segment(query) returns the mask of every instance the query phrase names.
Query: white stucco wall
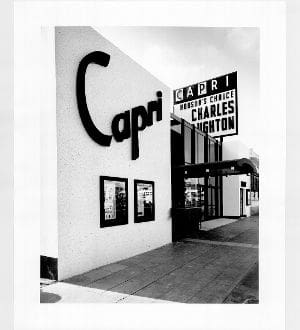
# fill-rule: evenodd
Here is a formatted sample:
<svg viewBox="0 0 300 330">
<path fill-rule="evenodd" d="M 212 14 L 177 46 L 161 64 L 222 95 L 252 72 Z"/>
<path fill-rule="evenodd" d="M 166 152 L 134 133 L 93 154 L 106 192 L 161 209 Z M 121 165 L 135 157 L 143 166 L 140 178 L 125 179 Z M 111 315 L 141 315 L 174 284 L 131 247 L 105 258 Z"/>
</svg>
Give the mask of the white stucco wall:
<svg viewBox="0 0 300 330">
<path fill-rule="evenodd" d="M 58 239 L 58 277 L 62 279 L 87 271 L 96 267 L 141 253 L 171 242 L 171 224 L 170 209 L 171 205 L 170 152 L 170 138 L 169 115 L 171 108 L 171 92 L 172 91 L 90 27 L 57 27 L 56 32 L 56 75 L 57 97 L 57 131 Z M 89 64 L 86 76 L 86 91 L 88 107 L 95 124 L 101 131 L 110 134 L 111 130 L 110 126 L 113 118 L 116 114 L 140 105 L 146 106 L 148 101 L 156 100 L 156 91 L 161 90 L 163 94 L 163 119 L 139 133 L 140 156 L 136 161 L 131 160 L 131 138 L 118 143 L 113 139 L 110 147 L 104 147 L 97 144 L 88 136 L 80 119 L 77 106 L 75 90 L 76 74 L 80 60 L 89 53 L 96 50 L 108 53 L 111 57 L 109 65 L 105 68 L 95 64 Z M 125 225 L 105 228 L 100 228 L 99 177 L 103 175 L 128 178 L 129 223 Z M 155 181 L 155 221 L 134 224 L 134 179 L 151 180 Z"/>
<path fill-rule="evenodd" d="M 230 176 L 226 177 L 223 177 L 223 216 L 227 217 L 234 216 L 239 216 L 240 214 L 239 193 L 239 180 L 238 176 Z"/>
<path fill-rule="evenodd" d="M 250 176 L 244 175 L 235 175 L 233 176 L 223 177 L 223 216 L 228 217 L 236 217 L 240 216 L 240 188 L 244 189 L 244 215 L 250 216 L 250 209 L 251 205 L 246 205 L 246 189 L 250 189 Z M 246 187 L 241 187 L 241 181 L 246 182 Z"/>
<path fill-rule="evenodd" d="M 250 189 L 250 176 L 244 175 L 235 175 L 233 176 L 223 177 L 223 214 L 225 217 L 228 216 L 236 217 L 240 216 L 240 188 L 244 188 L 244 215 L 250 216 L 250 204 L 248 207 L 246 204 L 246 189 Z M 232 141 L 223 141 L 223 160 L 229 160 L 243 158 L 249 158 L 249 148 L 238 140 Z M 241 181 L 246 182 L 246 187 L 241 187 Z"/>
</svg>

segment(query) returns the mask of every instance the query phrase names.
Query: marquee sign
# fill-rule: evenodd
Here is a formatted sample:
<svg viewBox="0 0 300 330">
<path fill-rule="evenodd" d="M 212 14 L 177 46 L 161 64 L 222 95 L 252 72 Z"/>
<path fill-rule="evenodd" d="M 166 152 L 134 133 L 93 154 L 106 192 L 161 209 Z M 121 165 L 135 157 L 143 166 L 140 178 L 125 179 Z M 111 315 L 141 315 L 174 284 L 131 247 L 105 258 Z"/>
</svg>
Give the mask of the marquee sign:
<svg viewBox="0 0 300 330">
<path fill-rule="evenodd" d="M 183 119 L 196 126 L 197 128 L 213 137 L 220 137 L 238 134 L 238 113 L 237 90 L 237 72 L 233 72 L 222 76 L 201 82 L 182 88 L 176 89 L 174 92 L 174 114 Z"/>
</svg>

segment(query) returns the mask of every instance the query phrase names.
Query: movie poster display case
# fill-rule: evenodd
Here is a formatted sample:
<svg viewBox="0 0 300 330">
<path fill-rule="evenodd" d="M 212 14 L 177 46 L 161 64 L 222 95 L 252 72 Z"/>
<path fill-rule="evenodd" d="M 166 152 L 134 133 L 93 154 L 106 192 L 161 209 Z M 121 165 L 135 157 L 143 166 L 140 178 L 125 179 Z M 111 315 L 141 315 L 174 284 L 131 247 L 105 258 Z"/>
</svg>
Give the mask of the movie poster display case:
<svg viewBox="0 0 300 330">
<path fill-rule="evenodd" d="M 154 182 L 152 181 L 138 180 L 134 180 L 134 222 L 137 223 L 149 221 L 155 221 L 155 207 L 154 186 Z"/>
<path fill-rule="evenodd" d="M 100 227 L 108 227 L 128 224 L 128 179 L 124 178 L 104 176 L 100 176 Z"/>
</svg>

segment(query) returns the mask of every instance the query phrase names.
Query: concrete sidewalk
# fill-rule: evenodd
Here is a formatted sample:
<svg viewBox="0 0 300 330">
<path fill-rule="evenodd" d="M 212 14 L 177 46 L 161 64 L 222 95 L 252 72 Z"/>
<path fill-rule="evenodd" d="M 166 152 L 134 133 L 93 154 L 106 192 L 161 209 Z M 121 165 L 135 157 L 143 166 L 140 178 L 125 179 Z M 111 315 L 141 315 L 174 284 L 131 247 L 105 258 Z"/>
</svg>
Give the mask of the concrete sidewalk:
<svg viewBox="0 0 300 330">
<path fill-rule="evenodd" d="M 252 216 L 250 217 L 245 217 L 233 222 L 223 226 L 218 227 L 208 231 L 201 231 L 193 235 L 193 238 L 197 238 L 216 241 L 227 242 L 232 242 L 258 245 L 259 239 L 258 231 L 259 223 L 259 216 Z"/>
<path fill-rule="evenodd" d="M 55 283 L 41 288 L 41 302 L 98 302 L 129 303 L 163 303 L 167 302 L 180 303 L 230 303 L 243 302 L 243 295 L 238 291 L 240 299 L 236 301 L 230 298 L 231 293 L 240 285 L 258 262 L 258 249 L 256 244 L 258 235 L 258 219 L 252 217 L 234 222 L 219 228 L 213 229 L 210 237 L 189 239 L 179 242 L 173 243 L 119 262 L 104 266 L 64 281 Z M 243 237 L 243 232 L 247 242 L 240 242 Z M 216 241 L 212 240 L 216 236 L 222 239 Z M 250 229 L 252 234 L 248 234 Z M 243 285 L 240 290 L 244 290 Z"/>
</svg>

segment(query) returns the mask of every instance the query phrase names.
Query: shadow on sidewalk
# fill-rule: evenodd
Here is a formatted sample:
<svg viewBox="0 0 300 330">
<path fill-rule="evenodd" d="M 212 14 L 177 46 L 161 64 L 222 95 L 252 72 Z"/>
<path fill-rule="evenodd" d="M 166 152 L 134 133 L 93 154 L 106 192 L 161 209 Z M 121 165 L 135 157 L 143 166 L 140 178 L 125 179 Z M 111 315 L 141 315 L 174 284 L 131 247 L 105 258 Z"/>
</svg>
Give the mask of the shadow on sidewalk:
<svg viewBox="0 0 300 330">
<path fill-rule="evenodd" d="M 59 301 L 60 299 L 61 301 L 61 296 L 60 296 L 56 294 L 45 292 L 44 293 L 41 289 L 40 291 L 40 303 L 55 303 Z"/>
</svg>

